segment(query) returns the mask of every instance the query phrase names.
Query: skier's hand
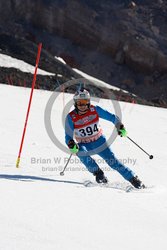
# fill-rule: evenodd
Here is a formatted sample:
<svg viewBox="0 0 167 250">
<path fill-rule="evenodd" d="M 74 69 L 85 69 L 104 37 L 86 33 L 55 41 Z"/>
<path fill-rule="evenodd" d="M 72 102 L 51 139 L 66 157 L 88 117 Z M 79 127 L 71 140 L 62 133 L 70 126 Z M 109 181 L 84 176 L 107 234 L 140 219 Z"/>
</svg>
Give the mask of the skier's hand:
<svg viewBox="0 0 167 250">
<path fill-rule="evenodd" d="M 73 154 L 77 154 L 79 150 L 79 147 L 77 143 L 76 144 L 74 140 L 70 140 L 68 143 L 68 147 L 69 147 L 71 153 Z"/>
<path fill-rule="evenodd" d="M 123 124 L 120 124 L 116 125 L 116 126 L 118 134 L 119 135 L 122 137 L 127 137 L 127 132 Z"/>
</svg>

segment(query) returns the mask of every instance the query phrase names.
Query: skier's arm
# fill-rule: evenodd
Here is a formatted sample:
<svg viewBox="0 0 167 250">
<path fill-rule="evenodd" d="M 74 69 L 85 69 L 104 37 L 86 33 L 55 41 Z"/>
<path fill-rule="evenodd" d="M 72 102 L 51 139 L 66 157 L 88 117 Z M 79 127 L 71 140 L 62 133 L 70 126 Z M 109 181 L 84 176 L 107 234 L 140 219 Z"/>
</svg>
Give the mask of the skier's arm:
<svg viewBox="0 0 167 250">
<path fill-rule="evenodd" d="M 68 114 L 65 121 L 65 141 L 68 146 L 69 141 L 72 140 L 73 140 L 74 126 L 71 118 L 69 114 Z"/>
<path fill-rule="evenodd" d="M 118 116 L 115 115 L 102 108 L 99 106 L 95 106 L 97 112 L 100 118 L 110 121 L 114 124 L 117 125 L 115 124 L 121 123 L 121 122 Z"/>
<path fill-rule="evenodd" d="M 71 118 L 69 114 L 68 114 L 65 121 L 65 141 L 69 148 L 71 153 L 73 154 L 77 154 L 79 150 L 79 147 L 77 143 L 73 140 L 74 126 Z"/>
<path fill-rule="evenodd" d="M 96 110 L 98 113 L 100 118 L 110 121 L 116 126 L 118 134 L 122 137 L 126 137 L 127 136 L 127 132 L 119 117 L 111 113 L 106 110 L 105 110 L 98 106 L 96 106 Z"/>
</svg>

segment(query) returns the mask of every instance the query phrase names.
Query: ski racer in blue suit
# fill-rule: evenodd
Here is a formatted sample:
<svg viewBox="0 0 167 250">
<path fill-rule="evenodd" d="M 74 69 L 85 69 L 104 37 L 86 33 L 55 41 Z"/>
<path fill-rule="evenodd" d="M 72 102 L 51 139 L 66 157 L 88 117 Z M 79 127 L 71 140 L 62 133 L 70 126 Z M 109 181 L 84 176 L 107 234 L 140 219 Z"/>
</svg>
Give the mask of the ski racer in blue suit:
<svg viewBox="0 0 167 250">
<path fill-rule="evenodd" d="M 139 179 L 134 172 L 117 160 L 114 154 L 111 149 L 107 143 L 106 139 L 102 132 L 99 122 L 99 118 L 107 120 L 111 122 L 116 126 L 118 134 L 126 137 L 127 132 L 124 126 L 121 122 L 119 118 L 113 114 L 103 109 L 99 106 L 94 106 L 90 104 L 90 95 L 88 91 L 84 89 L 81 89 L 75 93 L 74 98 L 74 103 L 75 109 L 68 114 L 65 121 L 65 141 L 69 148 L 72 153 L 77 155 L 82 163 L 85 165 L 89 172 L 91 172 L 95 176 L 97 183 L 107 183 L 108 181 L 103 172 L 98 165 L 90 155 L 97 154 L 104 159 L 109 166 L 113 169 L 117 171 L 128 181 L 136 188 L 143 188 L 145 187 Z"/>
</svg>

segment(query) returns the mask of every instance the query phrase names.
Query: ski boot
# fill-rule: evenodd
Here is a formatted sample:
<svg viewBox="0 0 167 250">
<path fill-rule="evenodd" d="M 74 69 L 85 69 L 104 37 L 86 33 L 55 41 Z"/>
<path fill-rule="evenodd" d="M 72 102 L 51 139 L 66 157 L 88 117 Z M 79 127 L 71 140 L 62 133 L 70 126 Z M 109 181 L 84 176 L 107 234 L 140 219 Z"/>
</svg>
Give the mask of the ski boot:
<svg viewBox="0 0 167 250">
<path fill-rule="evenodd" d="M 147 187 L 142 183 L 138 177 L 139 176 L 133 176 L 135 177 L 131 177 L 133 178 L 128 181 L 134 186 L 134 187 L 138 189 L 143 189 Z"/>
<path fill-rule="evenodd" d="M 106 177 L 105 178 L 104 173 L 100 168 L 99 170 L 93 173 L 96 179 L 96 182 L 99 183 L 105 184 L 109 182 L 108 181 Z"/>
</svg>

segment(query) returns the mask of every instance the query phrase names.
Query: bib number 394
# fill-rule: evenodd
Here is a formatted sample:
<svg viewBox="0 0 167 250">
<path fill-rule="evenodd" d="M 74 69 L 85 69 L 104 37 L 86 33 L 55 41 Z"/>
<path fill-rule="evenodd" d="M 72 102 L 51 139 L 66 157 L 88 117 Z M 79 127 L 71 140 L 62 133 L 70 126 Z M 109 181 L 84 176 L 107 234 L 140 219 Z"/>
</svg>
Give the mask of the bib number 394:
<svg viewBox="0 0 167 250">
<path fill-rule="evenodd" d="M 83 129 L 79 129 L 80 136 L 84 137 L 93 135 L 97 133 L 98 131 L 98 129 L 97 124 L 92 125 L 94 126 L 89 126 Z"/>
</svg>

